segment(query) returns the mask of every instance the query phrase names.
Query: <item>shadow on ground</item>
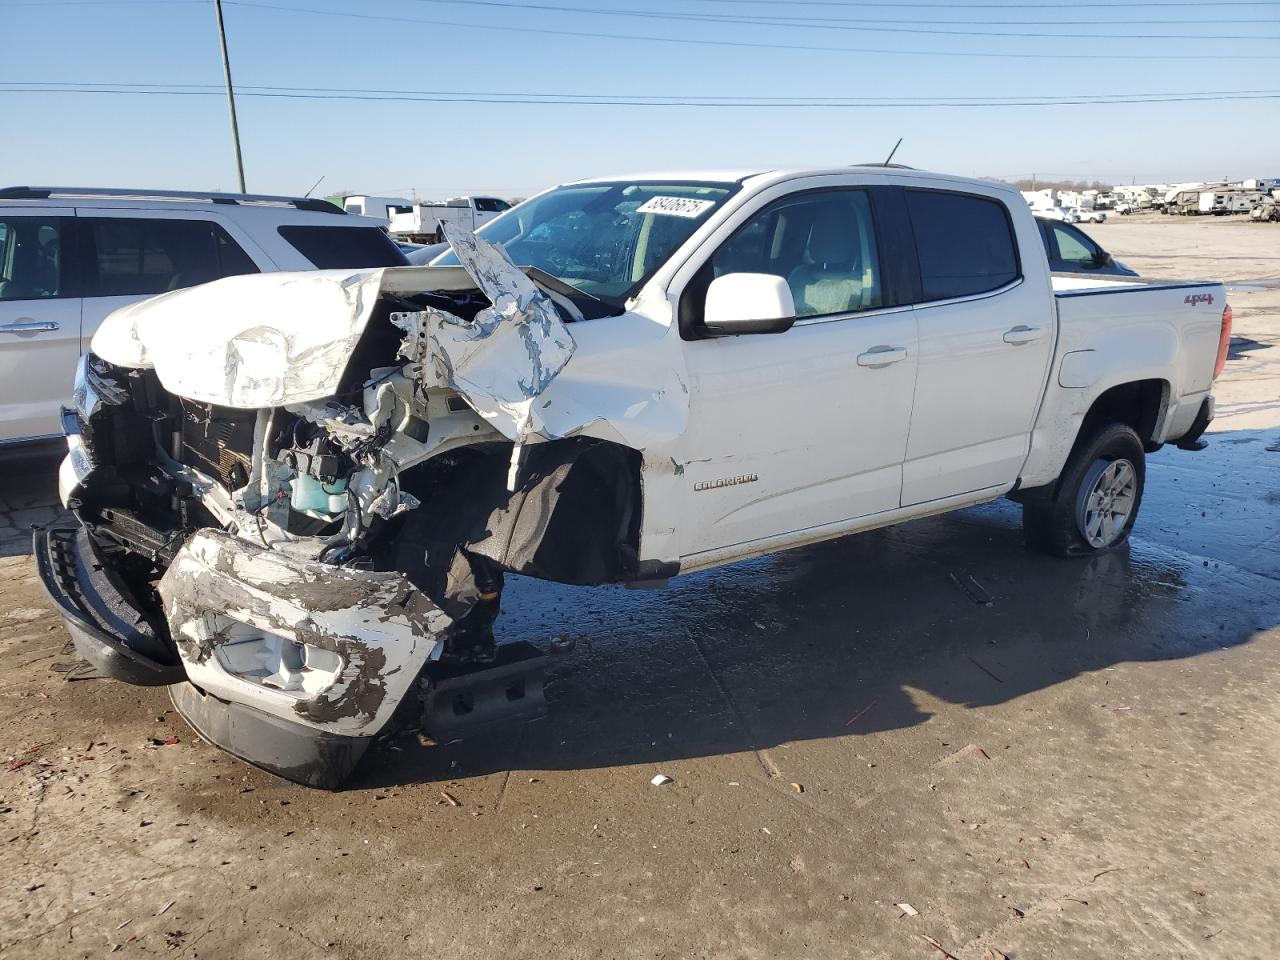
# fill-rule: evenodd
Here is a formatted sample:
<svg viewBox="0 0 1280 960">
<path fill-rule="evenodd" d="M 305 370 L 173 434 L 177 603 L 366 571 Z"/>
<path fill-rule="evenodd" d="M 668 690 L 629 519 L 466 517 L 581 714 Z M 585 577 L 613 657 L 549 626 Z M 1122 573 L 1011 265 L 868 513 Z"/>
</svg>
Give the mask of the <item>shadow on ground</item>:
<svg viewBox="0 0 1280 960">
<path fill-rule="evenodd" d="M 31 554 L 31 525 L 50 523 L 65 514 L 57 498 L 58 467 L 65 452 L 65 444 L 60 440 L 10 448 L 0 448 L 0 557 Z"/>
<path fill-rule="evenodd" d="M 1277 434 L 1216 434 L 1214 460 L 1174 451 L 1155 457 L 1136 542 L 1110 554 L 1070 562 L 1031 553 L 1023 546 L 1018 507 L 1006 501 L 678 579 L 665 591 L 583 590 L 512 578 L 499 627 L 502 639 L 544 640 L 557 634 L 576 638 L 575 651 L 554 667 L 548 689 L 550 716 L 524 727 L 423 749 L 410 737 L 370 754 L 349 786 L 373 787 L 521 769 L 604 767 L 755 750 L 768 771 L 772 746 L 846 736 L 852 763 L 859 734 L 910 728 L 931 718 L 930 700 L 975 707 L 994 705 L 1118 663 L 1191 657 L 1246 640 L 1258 630 L 1280 623 L 1280 592 L 1275 589 L 1280 528 L 1273 489 L 1238 478 L 1266 476 Z M 1208 547 L 1229 546 L 1233 557 L 1247 537 L 1256 547 L 1252 569 L 1221 564 L 1196 550 L 1208 530 Z"/>
<path fill-rule="evenodd" d="M 999 704 L 1119 662 L 1195 657 L 1280 622 L 1277 486 L 1266 481 L 1280 465 L 1280 433 L 1240 431 L 1213 435 L 1213 455 L 1167 451 L 1154 456 L 1136 542 L 1114 553 L 1070 562 L 1029 553 L 1022 544 L 1018 507 L 1006 501 L 676 579 L 667 590 L 582 589 L 511 577 L 498 630 L 503 641 L 573 638 L 573 652 L 553 662 L 548 684 L 549 717 L 425 749 L 410 735 L 376 745 L 347 786 L 352 790 L 517 770 L 598 768 L 755 751 L 767 771 L 774 746 L 843 737 L 853 763 L 859 735 L 914 727 L 931 718 L 930 700 L 975 707 Z M 0 556 L 30 553 L 29 524 L 54 520 L 57 449 L 8 457 L 0 486 L 10 533 L 0 541 Z M 1240 556 L 1234 567 L 1201 557 Z"/>
</svg>

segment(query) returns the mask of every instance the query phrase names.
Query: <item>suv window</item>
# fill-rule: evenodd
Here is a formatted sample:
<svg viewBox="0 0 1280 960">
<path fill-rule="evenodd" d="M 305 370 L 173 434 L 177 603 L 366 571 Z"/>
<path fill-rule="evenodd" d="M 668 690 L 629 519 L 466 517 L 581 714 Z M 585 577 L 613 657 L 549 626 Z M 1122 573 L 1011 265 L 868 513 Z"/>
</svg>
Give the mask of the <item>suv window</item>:
<svg viewBox="0 0 1280 960">
<path fill-rule="evenodd" d="M 193 286 L 227 276 L 258 272 L 258 268 L 240 246 L 216 223 L 206 220 L 183 220 L 163 218 L 103 217 L 81 219 L 87 249 L 85 253 L 85 297 L 151 295 Z"/>
<path fill-rule="evenodd" d="M 337 227 L 294 225 L 286 225 L 278 228 L 279 234 L 318 269 L 351 269 L 409 265 L 402 252 L 384 231 L 375 227 Z"/>
<path fill-rule="evenodd" d="M 985 293 L 1006 285 L 1020 276 L 1015 241 L 1007 211 L 999 201 L 974 195 L 931 190 L 907 189 L 906 196 L 908 210 L 915 237 L 921 275 L 923 302 Z"/>
<path fill-rule="evenodd" d="M 860 190 L 834 190 L 799 194 L 774 203 L 756 215 L 719 248 L 711 260 L 712 278 L 735 272 L 772 274 L 784 278 L 790 286 L 798 317 L 840 314 L 883 307 L 880 266 L 868 193 Z"/>
<path fill-rule="evenodd" d="M 1065 263 L 1088 267 L 1096 267 L 1101 250 L 1080 231 L 1066 224 L 1056 223 L 1051 225 L 1057 250 L 1057 259 Z"/>
<path fill-rule="evenodd" d="M 0 301 L 43 299 L 73 296 L 71 271 L 65 242 L 71 219 L 54 217 L 5 217 L 0 213 Z"/>
</svg>

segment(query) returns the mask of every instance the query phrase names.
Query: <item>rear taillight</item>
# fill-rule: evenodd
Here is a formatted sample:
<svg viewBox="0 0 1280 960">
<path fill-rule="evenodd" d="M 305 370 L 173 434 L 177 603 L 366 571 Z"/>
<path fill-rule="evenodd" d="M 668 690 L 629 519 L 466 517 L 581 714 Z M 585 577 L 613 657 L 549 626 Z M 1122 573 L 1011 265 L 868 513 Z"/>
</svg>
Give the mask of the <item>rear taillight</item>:
<svg viewBox="0 0 1280 960">
<path fill-rule="evenodd" d="M 1213 376 L 1215 380 L 1223 371 L 1227 357 L 1231 338 L 1232 324 L 1232 309 L 1228 303 L 1224 308 L 1222 315 L 1220 338 Z"/>
</svg>

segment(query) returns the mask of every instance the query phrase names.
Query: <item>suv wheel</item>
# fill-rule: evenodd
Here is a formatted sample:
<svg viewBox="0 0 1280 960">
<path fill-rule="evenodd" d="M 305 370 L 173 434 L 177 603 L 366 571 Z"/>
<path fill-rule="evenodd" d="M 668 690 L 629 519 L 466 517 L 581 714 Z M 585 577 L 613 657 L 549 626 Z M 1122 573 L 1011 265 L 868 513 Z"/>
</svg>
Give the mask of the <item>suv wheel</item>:
<svg viewBox="0 0 1280 960">
<path fill-rule="evenodd" d="M 1145 457 L 1142 443 L 1136 432 L 1126 424 L 1112 423 L 1101 427 L 1087 440 L 1076 446 L 1055 486 L 1046 490 L 1046 496 L 1023 503 L 1023 526 L 1028 545 L 1034 549 L 1060 556 L 1087 556 L 1119 546 L 1126 541 L 1138 514 L 1145 482 Z"/>
</svg>

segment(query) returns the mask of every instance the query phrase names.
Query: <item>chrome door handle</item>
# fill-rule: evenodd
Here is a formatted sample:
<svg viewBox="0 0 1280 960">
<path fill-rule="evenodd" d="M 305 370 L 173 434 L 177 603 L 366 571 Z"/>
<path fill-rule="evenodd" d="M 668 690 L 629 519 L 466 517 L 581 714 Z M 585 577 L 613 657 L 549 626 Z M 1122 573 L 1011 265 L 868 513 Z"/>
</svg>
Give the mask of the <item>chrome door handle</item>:
<svg viewBox="0 0 1280 960">
<path fill-rule="evenodd" d="M 908 352 L 906 348 L 883 345 L 872 348 L 857 356 L 857 364 L 862 367 L 881 368 L 900 361 L 906 359 Z"/>
<path fill-rule="evenodd" d="M 1022 345 L 1039 339 L 1042 334 L 1041 328 L 1022 325 L 1018 325 L 1007 331 L 1003 336 L 1004 342 L 1015 345 Z"/>
<path fill-rule="evenodd" d="M 26 333 L 53 332 L 60 329 L 59 323 L 52 321 L 35 321 L 29 318 L 23 318 L 16 322 L 0 324 L 0 333 Z"/>
</svg>

